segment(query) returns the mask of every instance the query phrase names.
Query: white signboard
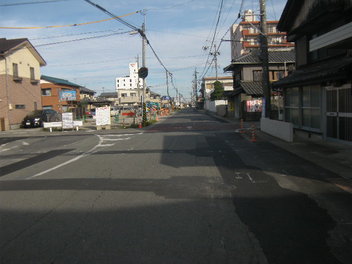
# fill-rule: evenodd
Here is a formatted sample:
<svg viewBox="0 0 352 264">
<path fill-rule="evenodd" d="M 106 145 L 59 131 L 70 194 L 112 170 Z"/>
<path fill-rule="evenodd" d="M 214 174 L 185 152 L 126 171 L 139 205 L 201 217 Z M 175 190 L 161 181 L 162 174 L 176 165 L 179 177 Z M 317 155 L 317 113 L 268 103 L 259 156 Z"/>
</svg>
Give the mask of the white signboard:
<svg viewBox="0 0 352 264">
<path fill-rule="evenodd" d="M 107 106 L 105 107 L 100 107 L 96 108 L 96 125 L 99 126 L 107 125 L 111 125 L 110 108 L 111 107 Z"/>
<path fill-rule="evenodd" d="M 63 129 L 68 129 L 73 128 L 73 113 L 67 112 L 69 113 L 62 113 L 62 121 Z"/>
</svg>

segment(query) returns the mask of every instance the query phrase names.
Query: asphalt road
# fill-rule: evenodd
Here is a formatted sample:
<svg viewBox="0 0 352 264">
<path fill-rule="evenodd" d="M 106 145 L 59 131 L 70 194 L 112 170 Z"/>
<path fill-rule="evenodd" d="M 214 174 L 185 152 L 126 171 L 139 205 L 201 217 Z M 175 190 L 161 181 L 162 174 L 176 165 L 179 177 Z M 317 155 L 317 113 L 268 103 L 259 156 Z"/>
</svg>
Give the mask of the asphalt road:
<svg viewBox="0 0 352 264">
<path fill-rule="evenodd" d="M 328 179 L 339 177 L 331 172 L 264 141 L 251 142 L 244 136 L 235 132 L 237 125 L 218 120 L 199 112 L 186 109 L 147 129 L 112 130 L 48 136 L 41 135 L 8 139 L 6 145 L 0 146 L 0 263 L 85 263 L 288 263 L 350 263 L 352 238 L 348 232 L 351 228 L 351 195 L 331 184 Z"/>
</svg>

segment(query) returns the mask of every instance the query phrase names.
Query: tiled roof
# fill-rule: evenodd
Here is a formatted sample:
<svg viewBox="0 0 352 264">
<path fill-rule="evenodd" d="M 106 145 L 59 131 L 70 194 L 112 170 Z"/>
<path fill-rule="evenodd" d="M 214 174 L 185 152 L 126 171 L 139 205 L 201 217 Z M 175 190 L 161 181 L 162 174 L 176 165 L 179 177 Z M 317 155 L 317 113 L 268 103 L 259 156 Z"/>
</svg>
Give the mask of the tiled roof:
<svg viewBox="0 0 352 264">
<path fill-rule="evenodd" d="M 117 99 L 117 92 L 108 92 L 104 93 L 101 93 L 99 97 L 111 98 L 115 98 L 116 97 Z"/>
<path fill-rule="evenodd" d="M 55 84 L 59 84 L 64 85 L 76 87 L 81 87 L 80 85 L 70 82 L 67 80 L 54 77 L 43 75 L 42 74 L 41 79 Z"/>
<path fill-rule="evenodd" d="M 240 84 L 240 86 L 244 91 L 247 95 L 259 96 L 263 96 L 263 92 L 262 83 L 260 82 L 249 82 L 241 81 Z"/>
<path fill-rule="evenodd" d="M 269 58 L 269 63 L 279 63 L 290 62 L 294 63 L 295 61 L 295 53 L 292 49 L 292 51 L 270 51 L 268 52 Z M 250 53 L 242 56 L 238 58 L 233 61 L 233 64 L 256 64 L 261 63 L 260 55 L 260 51 L 259 50 L 255 50 Z"/>
<path fill-rule="evenodd" d="M 0 54 L 6 55 L 7 52 L 12 51 L 18 50 L 23 48 L 23 46 L 26 46 L 32 54 L 38 61 L 40 64 L 40 66 L 45 66 L 46 64 L 45 60 L 43 59 L 39 53 L 27 38 L 12 39 L 0 38 Z"/>
<path fill-rule="evenodd" d="M 230 97 L 236 96 L 237 94 L 244 93 L 248 95 L 262 97 L 263 95 L 262 83 L 260 82 L 254 82 L 246 81 L 248 82 L 242 81 L 241 81 L 237 87 L 232 91 L 225 91 L 224 94 L 225 96 Z"/>
<path fill-rule="evenodd" d="M 28 41 L 28 39 L 24 38 L 16 39 L 12 39 L 0 38 L 0 53 L 6 52 L 7 51 L 17 46 L 23 42 Z"/>
<path fill-rule="evenodd" d="M 96 92 L 92 90 L 85 87 L 80 87 L 81 94 L 82 93 L 93 94 L 97 93 Z"/>
<path fill-rule="evenodd" d="M 273 87 L 280 88 L 291 87 L 303 85 L 313 84 L 320 83 L 326 81 L 333 81 L 346 79 L 350 78 L 352 71 L 352 57 L 344 57 L 346 58 L 341 58 L 327 61 L 312 65 L 307 65 L 306 67 L 298 69 L 288 76 L 278 81 L 273 83 Z"/>
<path fill-rule="evenodd" d="M 260 58 L 260 50 L 253 50 L 251 53 L 244 55 L 241 56 L 232 61 L 232 63 L 226 67 L 224 69 L 225 72 L 232 71 L 236 66 L 241 65 L 261 65 L 262 63 L 261 59 Z M 293 50 L 289 51 L 270 51 L 268 52 L 269 58 L 269 64 L 278 64 L 291 63 L 295 63 L 295 52 L 296 51 Z"/>
</svg>

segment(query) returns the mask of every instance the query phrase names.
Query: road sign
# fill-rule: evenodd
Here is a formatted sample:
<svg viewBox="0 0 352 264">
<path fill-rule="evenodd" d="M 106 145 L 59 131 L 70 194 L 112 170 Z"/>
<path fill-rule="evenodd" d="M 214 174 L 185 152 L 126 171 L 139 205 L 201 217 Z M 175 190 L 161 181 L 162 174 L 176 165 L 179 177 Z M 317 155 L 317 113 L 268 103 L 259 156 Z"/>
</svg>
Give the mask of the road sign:
<svg viewBox="0 0 352 264">
<path fill-rule="evenodd" d="M 139 79 L 140 78 L 145 79 L 148 75 L 148 68 L 144 67 L 141 67 L 138 72 Z"/>
</svg>

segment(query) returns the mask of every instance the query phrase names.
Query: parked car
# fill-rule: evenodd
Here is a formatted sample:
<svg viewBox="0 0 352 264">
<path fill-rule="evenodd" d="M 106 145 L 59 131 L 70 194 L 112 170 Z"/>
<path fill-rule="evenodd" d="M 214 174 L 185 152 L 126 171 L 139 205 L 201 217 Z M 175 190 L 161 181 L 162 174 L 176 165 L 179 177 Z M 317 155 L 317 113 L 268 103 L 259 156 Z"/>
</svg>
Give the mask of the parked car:
<svg viewBox="0 0 352 264">
<path fill-rule="evenodd" d="M 34 111 L 30 114 L 25 117 L 22 122 L 22 127 L 26 128 L 35 127 L 41 127 L 43 126 L 43 122 L 54 122 L 61 121 L 61 119 L 62 119 L 60 114 L 54 110 L 50 109 L 46 109 L 44 110 L 36 110 Z"/>
<path fill-rule="evenodd" d="M 93 109 L 87 110 L 85 113 L 86 117 L 89 118 L 94 118 L 96 113 L 96 109 L 95 108 Z"/>
</svg>

